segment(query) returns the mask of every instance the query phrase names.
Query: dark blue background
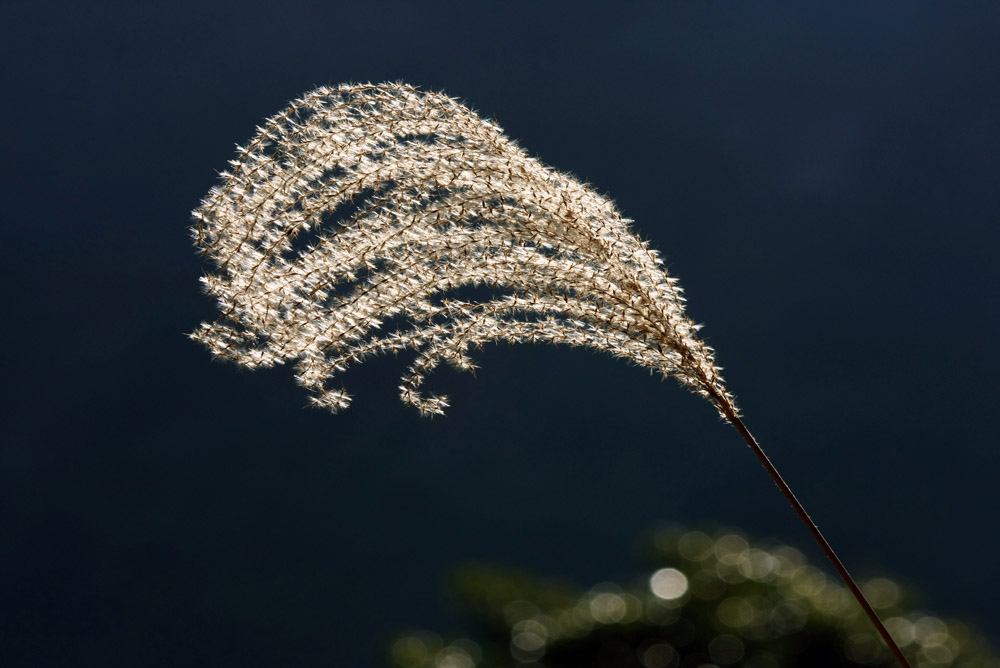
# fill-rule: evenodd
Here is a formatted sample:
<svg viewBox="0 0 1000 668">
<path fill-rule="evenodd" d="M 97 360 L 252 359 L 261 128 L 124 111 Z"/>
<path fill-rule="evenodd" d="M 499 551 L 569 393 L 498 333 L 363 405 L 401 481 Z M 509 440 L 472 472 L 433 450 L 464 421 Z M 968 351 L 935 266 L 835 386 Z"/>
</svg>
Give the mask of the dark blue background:
<svg viewBox="0 0 1000 668">
<path fill-rule="evenodd" d="M 1 11 L 3 286 L 3 383 L 0 464 L 0 656 L 6 666 L 248 666 L 379 665 L 390 634 L 413 626 L 447 629 L 458 622 L 439 592 L 449 570 L 466 559 L 480 559 L 589 584 L 636 571 L 635 540 L 658 522 L 717 522 L 798 544 L 820 563 L 807 534 L 736 434 L 699 398 L 603 355 L 549 347 L 493 347 L 480 354 L 478 379 L 441 370 L 429 384 L 453 397 L 449 416 L 426 421 L 397 400 L 395 387 L 406 360 L 378 360 L 347 375 L 356 405 L 338 417 L 308 409 L 287 368 L 251 373 L 210 361 L 208 352 L 183 337 L 215 310 L 197 286 L 202 268 L 188 237 L 189 214 L 257 123 L 318 83 L 400 80 L 455 95 L 499 123 L 530 152 L 608 193 L 669 261 L 756 434 L 856 575 L 886 574 L 915 587 L 928 610 L 971 619 L 998 639 L 997 520 L 998 233 L 1000 157 L 1000 3 L 905 1 L 581 3 L 263 3 L 10 2 Z"/>
</svg>

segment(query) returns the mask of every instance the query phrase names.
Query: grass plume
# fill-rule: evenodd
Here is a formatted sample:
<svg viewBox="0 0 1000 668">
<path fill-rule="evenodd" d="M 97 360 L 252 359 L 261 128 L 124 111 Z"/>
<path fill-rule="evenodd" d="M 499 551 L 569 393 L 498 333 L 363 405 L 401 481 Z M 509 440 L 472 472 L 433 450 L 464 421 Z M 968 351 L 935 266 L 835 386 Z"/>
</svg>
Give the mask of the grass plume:
<svg viewBox="0 0 1000 668">
<path fill-rule="evenodd" d="M 215 354 L 252 368 L 295 361 L 297 381 L 310 392 L 312 404 L 337 411 L 350 405 L 350 394 L 330 382 L 337 373 L 376 354 L 412 350 L 415 358 L 399 385 L 402 400 L 426 414 L 443 413 L 448 399 L 422 393 L 423 380 L 442 361 L 462 370 L 474 369 L 469 350 L 491 341 L 536 341 L 591 347 L 671 377 L 710 402 L 739 431 L 834 564 L 903 666 L 906 661 L 846 570 L 743 423 L 710 349 L 698 336 L 698 327 L 685 314 L 683 293 L 654 250 L 636 236 L 612 202 L 570 176 L 543 165 L 506 137 L 500 128 L 449 97 L 400 84 L 323 86 L 295 101 L 261 126 L 194 213 L 196 243 L 216 268 L 203 278 L 205 289 L 218 299 L 221 315 L 192 334 Z M 467 286 L 487 286 L 489 298 L 462 299 Z"/>
</svg>

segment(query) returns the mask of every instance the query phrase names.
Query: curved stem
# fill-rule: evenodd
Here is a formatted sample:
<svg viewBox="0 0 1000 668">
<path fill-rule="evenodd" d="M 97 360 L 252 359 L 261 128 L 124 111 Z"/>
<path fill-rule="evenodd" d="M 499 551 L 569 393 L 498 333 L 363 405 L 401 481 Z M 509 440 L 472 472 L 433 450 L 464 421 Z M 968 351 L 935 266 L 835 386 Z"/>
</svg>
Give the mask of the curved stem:
<svg viewBox="0 0 1000 668">
<path fill-rule="evenodd" d="M 767 471 L 776 485 L 806 526 L 865 612 L 899 663 L 904 668 L 912 668 L 865 597 L 856 583 L 832 548 L 791 490 L 759 444 L 736 414 L 727 410 L 725 415 L 741 435 Z"/>
</svg>

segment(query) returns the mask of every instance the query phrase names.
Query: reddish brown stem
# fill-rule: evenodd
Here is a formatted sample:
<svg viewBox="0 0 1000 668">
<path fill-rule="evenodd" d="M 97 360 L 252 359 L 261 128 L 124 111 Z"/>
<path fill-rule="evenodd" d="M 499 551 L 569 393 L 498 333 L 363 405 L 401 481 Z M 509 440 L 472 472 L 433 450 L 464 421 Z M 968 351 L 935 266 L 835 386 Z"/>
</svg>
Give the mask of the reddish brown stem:
<svg viewBox="0 0 1000 668">
<path fill-rule="evenodd" d="M 806 526 L 865 612 L 899 663 L 904 668 L 911 668 L 909 663 L 856 583 L 830 545 L 791 490 L 759 444 L 736 414 L 726 410 L 727 418 L 739 432 L 769 474 L 776 485 Z"/>
</svg>

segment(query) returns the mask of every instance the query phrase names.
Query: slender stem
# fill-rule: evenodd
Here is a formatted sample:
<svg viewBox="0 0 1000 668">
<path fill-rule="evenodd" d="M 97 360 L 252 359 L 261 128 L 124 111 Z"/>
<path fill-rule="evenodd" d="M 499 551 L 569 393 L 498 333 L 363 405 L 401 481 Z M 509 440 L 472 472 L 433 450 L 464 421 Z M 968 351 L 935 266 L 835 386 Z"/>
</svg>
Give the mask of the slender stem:
<svg viewBox="0 0 1000 668">
<path fill-rule="evenodd" d="M 729 420 L 740 433 L 792 507 L 806 526 L 865 612 L 889 648 L 903 668 L 912 668 L 874 610 L 869 603 L 854 580 L 811 518 L 791 490 L 759 444 L 736 414 L 725 411 Z"/>
</svg>

